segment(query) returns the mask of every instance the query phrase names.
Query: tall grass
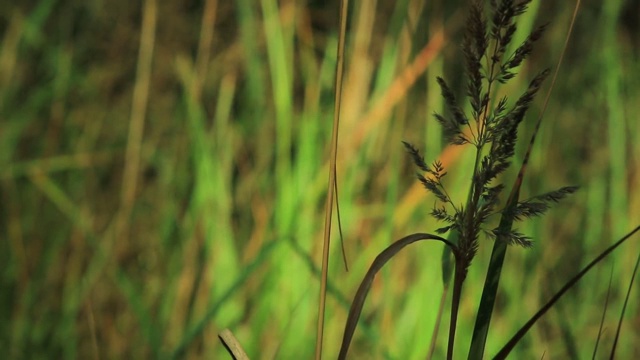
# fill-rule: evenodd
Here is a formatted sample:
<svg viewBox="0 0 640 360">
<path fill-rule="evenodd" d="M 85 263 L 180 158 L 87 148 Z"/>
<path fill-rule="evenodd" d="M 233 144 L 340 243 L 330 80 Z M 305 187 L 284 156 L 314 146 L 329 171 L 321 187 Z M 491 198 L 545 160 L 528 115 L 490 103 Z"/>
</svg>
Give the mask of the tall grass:
<svg viewBox="0 0 640 360">
<path fill-rule="evenodd" d="M 142 4 L 43 0 L 29 4 L 7 2 L 0 5 L 0 147 L 1 225 L 0 346 L 10 358 L 125 358 L 130 357 L 223 358 L 227 355 L 215 335 L 226 327 L 232 330 L 251 358 L 310 358 L 313 354 L 323 214 L 330 141 L 338 9 L 335 3 L 276 1 L 158 2 L 145 113 L 132 116 L 144 17 L 150 15 Z M 434 76 L 444 74 L 456 94 L 464 94 L 458 46 L 466 7 L 461 2 L 381 1 L 352 3 L 345 54 L 345 85 L 337 166 L 342 225 L 350 271 L 345 274 L 337 241 L 331 247 L 323 357 L 336 357 L 350 299 L 371 260 L 396 237 L 434 226 L 426 214 L 435 200 L 414 182 L 400 139 L 425 144 L 427 162 L 440 159 L 449 170 L 449 190 L 465 198 L 470 153 L 446 146 L 430 115 L 444 108 Z M 636 76 L 638 60 L 637 25 L 626 18 L 638 5 L 620 2 L 601 9 L 593 3 L 583 10 L 543 126 L 522 193 L 526 196 L 567 183 L 577 183 L 585 190 L 525 230 L 536 240 L 532 250 L 509 252 L 486 352 L 492 355 L 578 267 L 625 233 L 640 212 L 637 126 L 631 110 L 640 89 Z M 354 358 L 422 358 L 426 355 L 442 293 L 439 246 L 421 246 L 395 259 L 374 283 L 350 352 Z M 597 339 L 610 266 L 615 268 L 605 327 L 614 330 L 639 248 L 638 242 L 630 242 L 603 267 L 590 275 L 533 329 L 513 358 L 563 358 L 575 351 L 580 359 L 589 356 Z M 553 65 L 564 39 L 573 4 L 540 2 L 540 9 L 524 16 L 530 24 L 552 21 L 538 53 L 505 90 L 520 92 L 535 70 Z M 467 351 L 489 253 L 481 248 L 467 277 L 455 352 Z M 629 301 L 617 356 L 631 359 L 640 351 L 632 341 L 640 332 L 634 321 L 639 305 Z M 131 121 L 141 121 L 137 165 L 125 170 Z M 598 349 L 610 349 L 614 331 L 603 332 Z M 444 357 L 446 341 L 437 341 L 434 358 Z M 129 204 L 126 213 L 120 198 L 129 190 Z M 629 299 L 639 297 L 635 287 Z"/>
</svg>

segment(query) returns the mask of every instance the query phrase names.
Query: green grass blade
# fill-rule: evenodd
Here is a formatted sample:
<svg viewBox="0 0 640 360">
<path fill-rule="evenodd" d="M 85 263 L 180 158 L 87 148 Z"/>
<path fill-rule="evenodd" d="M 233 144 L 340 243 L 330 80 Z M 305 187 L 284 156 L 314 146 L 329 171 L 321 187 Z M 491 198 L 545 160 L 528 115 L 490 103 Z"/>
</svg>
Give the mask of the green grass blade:
<svg viewBox="0 0 640 360">
<path fill-rule="evenodd" d="M 390 259 L 406 246 L 420 240 L 435 240 L 443 242 L 451 248 L 455 248 L 455 245 L 447 240 L 438 236 L 424 233 L 416 233 L 405 237 L 395 242 L 385 249 L 376 257 L 363 279 L 358 289 L 351 305 L 346 323 L 341 347 L 338 359 L 345 359 L 352 339 L 367 296 L 375 276 Z"/>
<path fill-rule="evenodd" d="M 609 173 L 611 186 L 609 186 L 610 209 L 611 213 L 622 211 L 626 212 L 628 208 L 628 196 L 625 192 L 626 188 L 621 180 L 625 178 L 627 169 L 626 158 L 620 154 L 625 154 L 627 146 L 628 118 L 625 114 L 621 91 L 624 71 L 620 61 L 622 55 L 615 40 L 616 34 L 616 24 L 621 14 L 623 1 L 607 1 L 604 5 L 602 12 L 602 29 L 603 43 L 606 47 L 602 49 L 604 63 L 602 77 L 603 94 L 606 98 L 607 110 L 607 127 L 609 155 Z M 611 216 L 611 234 L 621 233 L 628 226 L 627 216 Z"/>
<path fill-rule="evenodd" d="M 603 311 L 601 320 L 598 331 L 598 336 L 597 336 L 593 352 L 592 359 L 595 360 L 599 344 L 603 330 L 605 320 L 606 316 L 606 311 L 608 307 L 610 298 L 613 279 L 613 266 L 610 273 L 610 275 L 605 302 L 603 306 Z"/>
<path fill-rule="evenodd" d="M 506 241 L 499 237 L 495 240 L 489 265 L 477 316 L 469 354 L 469 359 L 482 359 L 489 327 L 494 306 L 503 265 L 506 253 L 507 245 Z M 505 229 L 510 230 L 513 223 L 513 219 L 503 215 L 498 229 Z M 512 204 L 516 203 L 517 195 L 513 199 Z M 516 206 L 511 204 L 510 209 Z"/>
<path fill-rule="evenodd" d="M 553 307 L 556 302 L 596 265 L 608 256 L 617 248 L 625 242 L 640 230 L 640 226 L 638 226 L 621 239 L 602 252 L 576 275 L 571 279 L 518 331 L 497 354 L 493 359 L 505 359 L 513 349 L 517 343 L 521 340 L 528 331 L 547 311 Z"/>
<path fill-rule="evenodd" d="M 633 272 L 630 280 L 623 307 L 621 311 L 620 318 L 618 324 L 614 341 L 611 352 L 610 359 L 615 359 L 615 354 L 620 336 L 621 328 L 624 316 L 628 303 L 629 298 L 631 293 L 634 282 L 640 263 L 640 253 L 637 258 Z"/>
</svg>

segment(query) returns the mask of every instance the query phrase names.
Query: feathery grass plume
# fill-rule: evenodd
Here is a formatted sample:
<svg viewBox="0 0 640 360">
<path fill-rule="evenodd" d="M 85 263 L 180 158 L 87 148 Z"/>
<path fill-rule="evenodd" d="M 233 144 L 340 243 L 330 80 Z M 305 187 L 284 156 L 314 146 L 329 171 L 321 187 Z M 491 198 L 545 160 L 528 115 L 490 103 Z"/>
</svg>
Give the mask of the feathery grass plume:
<svg viewBox="0 0 640 360">
<path fill-rule="evenodd" d="M 550 89 L 542 112 L 537 121 L 521 166 L 504 209 L 498 227 L 488 234 L 491 236 L 495 236 L 497 240 L 494 244 L 477 315 L 469 353 L 469 360 L 482 359 L 497 292 L 508 244 L 519 244 L 523 246 L 531 246 L 529 238 L 511 229 L 515 220 L 514 215 L 517 211 L 520 189 L 527 168 L 528 160 L 540 126 L 545 107 L 550 95 Z M 519 49 L 513 55 L 506 66 L 501 66 L 504 75 L 497 77 L 499 82 L 503 82 L 514 76 L 514 72 L 509 71 L 513 67 L 520 64 L 530 52 L 533 42 L 541 36 L 544 27 L 540 27 L 533 32 Z M 555 80 L 567 46 L 569 37 L 581 2 L 577 1 L 565 44 L 556 68 L 552 88 Z M 500 16 L 494 16 L 494 25 L 502 21 Z M 499 31 L 493 31 L 493 36 L 497 38 L 501 35 Z M 497 4 L 492 2 L 493 9 L 497 9 Z M 509 29 L 504 36 L 509 37 Z"/>
<path fill-rule="evenodd" d="M 519 48 L 507 56 L 506 51 L 516 30 L 515 18 L 526 10 L 529 0 L 516 3 L 512 1 L 490 2 L 494 13 L 489 27 L 485 18 L 482 1 L 474 1 L 470 10 L 462 47 L 465 60 L 465 70 L 467 77 L 467 95 L 471 108 L 470 117 L 466 114 L 452 90 L 442 77 L 437 78 L 446 107 L 450 115 L 434 114 L 435 119 L 443 126 L 444 135 L 451 144 L 460 145 L 470 143 L 476 147 L 476 159 L 469 196 L 465 206 L 455 207 L 441 180 L 445 170 L 437 162 L 431 167 L 427 166 L 424 159 L 413 145 L 403 142 L 416 166 L 429 176 L 417 175 L 421 183 L 443 203 L 451 205 L 455 214 L 450 214 L 446 207 L 439 205 L 430 213 L 436 220 L 450 223 L 447 227 L 438 229 L 438 233 L 453 230 L 460 232 L 459 245 L 467 257 L 466 266 L 470 264 L 477 248 L 477 240 L 482 226 L 494 212 L 504 185 L 492 185 L 493 181 L 508 168 L 515 151 L 517 129 L 549 71 L 545 70 L 534 77 L 527 89 L 509 109 L 507 96 L 501 97 L 494 108 L 490 108 L 493 87 L 496 81 L 506 82 L 515 75 L 511 70 L 520 65 L 531 52 L 534 44 L 544 32 L 545 26 L 537 27 Z M 521 212 L 534 214 L 534 207 L 540 208 L 540 203 L 549 204 L 540 200 L 522 204 Z M 511 238 L 524 238 L 514 233 Z M 468 127 L 470 131 L 465 134 L 464 127 Z M 525 243 L 519 240 L 514 243 Z"/>
<path fill-rule="evenodd" d="M 574 186 L 567 186 L 554 191 L 536 196 L 518 203 L 516 208 L 509 215 L 513 217 L 515 221 L 520 221 L 526 218 L 531 218 L 542 215 L 551 208 L 551 203 L 556 203 L 568 195 L 577 191 L 578 187 Z"/>
<path fill-rule="evenodd" d="M 442 181 L 447 172 L 438 160 L 429 166 L 416 147 L 407 142 L 402 143 L 419 171 L 416 176 L 426 190 L 434 194 L 438 201 L 429 215 L 446 226 L 434 230 L 439 234 L 449 233 L 449 239 L 426 233 L 411 234 L 393 243 L 378 255 L 363 279 L 351 305 L 344 333 L 339 359 L 345 358 L 370 286 L 377 272 L 404 247 L 419 240 L 440 241 L 446 245 L 442 263 L 443 281 L 446 287 L 452 272 L 454 276 L 447 354 L 447 359 L 453 359 L 457 319 L 463 283 L 479 245 L 479 236 L 481 232 L 496 240 L 493 244 L 515 244 L 525 247 L 531 246 L 531 238 L 511 228 L 514 222 L 530 217 L 542 215 L 551 204 L 574 192 L 577 187 L 565 187 L 518 203 L 518 195 L 521 181 L 516 182 L 512 194 L 500 211 L 496 211 L 504 185 L 495 183 L 498 176 L 510 166 L 518 136 L 518 126 L 523 120 L 532 102 L 550 71 L 545 69 L 534 77 L 524 92 L 511 107 L 507 96 L 500 97 L 495 106 L 491 105 L 497 96 L 495 89 L 496 83 L 505 83 L 515 76 L 515 69 L 530 55 L 534 44 L 544 32 L 545 26 L 537 27 L 512 54 L 506 53 L 516 31 L 516 17 L 525 12 L 530 1 L 490 1 L 493 14 L 490 27 L 484 16 L 483 2 L 476 0 L 471 5 L 462 47 L 467 78 L 466 94 L 471 108 L 470 114 L 465 113 L 454 92 L 443 78 L 436 77 L 449 115 L 434 114 L 435 119 L 442 125 L 446 139 L 453 145 L 471 144 L 476 148 L 476 154 L 468 196 L 465 204 L 456 206 Z M 489 230 L 485 228 L 489 217 L 497 212 L 503 213 L 497 229 Z M 484 344 L 475 354 L 473 343 L 470 358 L 482 358 Z M 454 255 L 454 263 L 452 268 L 450 253 Z M 487 316 L 491 313 L 484 313 L 477 316 Z"/>
<path fill-rule="evenodd" d="M 430 213 L 436 220 L 451 223 L 448 227 L 439 229 L 456 230 L 462 234 L 460 246 L 467 250 L 470 261 L 477 246 L 476 241 L 481 228 L 498 204 L 499 196 L 504 188 L 502 184 L 492 185 L 493 181 L 510 166 L 518 136 L 518 128 L 537 93 L 550 72 L 547 68 L 535 76 L 524 93 L 519 97 L 513 106 L 509 109 L 507 96 L 502 96 L 492 110 L 489 106 L 495 82 L 505 83 L 516 75 L 512 70 L 520 65 L 530 54 L 536 41 L 543 35 L 546 25 L 537 27 L 513 53 L 505 54 L 516 30 L 516 17 L 526 11 L 529 1 L 515 2 L 511 1 L 491 2 L 493 13 L 490 30 L 485 19 L 482 2 L 474 1 L 471 7 L 462 48 L 464 55 L 467 78 L 467 94 L 471 108 L 471 119 L 475 126 L 471 127 L 469 118 L 462 109 L 454 93 L 442 77 L 437 78 L 447 109 L 452 115 L 433 114 L 435 118 L 443 127 L 445 136 L 450 143 L 457 145 L 469 143 L 476 147 L 476 162 L 472 177 L 471 190 L 465 207 L 456 208 L 437 174 L 444 173 L 444 169 L 429 167 L 417 149 L 411 144 L 404 142 L 405 147 L 420 170 L 430 175 L 426 178 L 421 174 L 416 175 L 422 184 L 442 202 L 452 205 L 455 215 L 450 215 L 446 207 L 437 207 Z M 550 202 L 554 202 L 575 191 L 577 187 L 566 187 L 559 190 L 538 196 L 520 203 L 512 214 L 517 220 L 542 214 L 549 208 Z M 526 246 L 530 245 L 524 236 L 516 232 L 508 232 L 510 242 Z M 470 136 L 463 131 L 463 126 L 469 126 Z M 495 235 L 496 230 L 485 233 Z M 482 59 L 487 61 L 484 67 Z"/>
<path fill-rule="evenodd" d="M 451 250 L 445 248 L 445 252 L 453 251 L 456 257 L 452 310 L 449 335 L 448 359 L 452 357 L 458 306 L 463 282 L 479 245 L 479 235 L 482 231 L 490 238 L 525 247 L 531 246 L 531 238 L 505 225 L 489 231 L 484 228 L 490 216 L 496 212 L 504 185 L 494 183 L 498 176 L 510 167 L 518 136 L 518 126 L 523 120 L 532 102 L 550 71 L 546 69 L 537 74 L 524 92 L 511 107 L 507 96 L 501 96 L 492 109 L 492 99 L 497 97 L 495 90 L 496 83 L 504 84 L 516 76 L 515 70 L 532 53 L 534 43 L 544 34 L 546 25 L 535 28 L 522 44 L 511 53 L 507 52 L 517 28 L 516 17 L 525 12 L 530 1 L 504 1 L 491 1 L 492 16 L 490 26 L 485 18 L 483 3 L 475 0 L 471 6 L 462 45 L 467 82 L 466 93 L 471 108 L 470 117 L 466 114 L 451 88 L 442 77 L 436 78 L 449 115 L 434 114 L 435 119 L 442 125 L 446 140 L 455 145 L 472 144 L 476 149 L 476 159 L 471 178 L 470 191 L 465 205 L 456 207 L 448 194 L 439 174 L 445 173 L 441 166 L 428 167 L 424 159 L 413 145 L 403 142 L 417 167 L 428 175 L 416 174 L 419 180 L 427 190 L 432 192 L 442 204 L 436 204 L 430 214 L 433 218 L 447 225 L 434 231 L 440 234 L 450 232 L 450 238 L 456 247 Z M 512 224 L 514 220 L 541 215 L 548 210 L 550 204 L 575 191 L 576 187 L 566 187 L 559 190 L 544 194 L 516 204 L 514 210 L 507 206 L 501 211 L 506 219 L 502 224 Z M 453 271 L 443 255 L 443 273 Z M 443 274 L 443 279 L 449 278 Z"/>
</svg>

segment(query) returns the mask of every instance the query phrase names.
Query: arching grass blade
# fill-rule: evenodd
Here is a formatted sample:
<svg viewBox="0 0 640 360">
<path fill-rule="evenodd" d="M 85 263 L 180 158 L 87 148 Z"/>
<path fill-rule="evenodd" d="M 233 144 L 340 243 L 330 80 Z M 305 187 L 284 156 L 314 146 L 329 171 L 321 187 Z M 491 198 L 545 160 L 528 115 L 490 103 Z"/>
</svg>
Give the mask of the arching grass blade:
<svg viewBox="0 0 640 360">
<path fill-rule="evenodd" d="M 338 359 L 342 360 L 345 359 L 367 296 L 375 276 L 390 259 L 406 246 L 420 240 L 434 240 L 443 242 L 454 250 L 455 245 L 443 238 L 436 235 L 421 233 L 416 233 L 405 237 L 395 242 L 385 249 L 376 257 L 363 279 L 358 289 L 351 305 L 346 323 L 341 347 Z"/>
</svg>

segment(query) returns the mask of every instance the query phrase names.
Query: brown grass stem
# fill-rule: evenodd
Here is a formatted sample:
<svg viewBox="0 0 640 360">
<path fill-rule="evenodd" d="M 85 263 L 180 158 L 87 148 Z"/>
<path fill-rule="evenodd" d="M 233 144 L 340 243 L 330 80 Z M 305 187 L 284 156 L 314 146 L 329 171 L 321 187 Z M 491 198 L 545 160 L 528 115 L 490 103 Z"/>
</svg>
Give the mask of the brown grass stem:
<svg viewBox="0 0 640 360">
<path fill-rule="evenodd" d="M 331 152 L 329 172 L 329 177 L 327 189 L 327 198 L 325 210 L 325 217 L 322 264 L 321 281 L 316 337 L 315 360 L 321 360 L 323 340 L 324 321 L 326 306 L 326 299 L 330 243 L 331 227 L 334 193 L 336 186 L 336 170 L 338 139 L 339 124 L 344 64 L 344 47 L 346 35 L 346 28 L 348 4 L 348 0 L 342 0 L 340 11 L 340 26 L 335 83 L 334 111 L 332 137 L 331 140 Z"/>
<path fill-rule="evenodd" d="M 131 109 L 129 129 L 124 165 L 124 169 L 122 181 L 121 200 L 118 226 L 116 234 L 118 240 L 128 237 L 128 224 L 135 198 L 140 164 L 140 154 L 149 94 L 157 17 L 157 0 L 145 0 L 144 5 L 138 61 Z"/>
<path fill-rule="evenodd" d="M 217 335 L 234 360 L 249 360 L 249 358 L 244 350 L 236 338 L 233 334 L 229 329 L 224 329 Z"/>
</svg>

